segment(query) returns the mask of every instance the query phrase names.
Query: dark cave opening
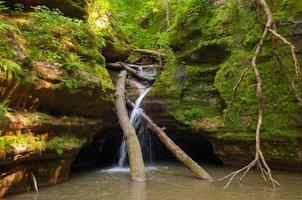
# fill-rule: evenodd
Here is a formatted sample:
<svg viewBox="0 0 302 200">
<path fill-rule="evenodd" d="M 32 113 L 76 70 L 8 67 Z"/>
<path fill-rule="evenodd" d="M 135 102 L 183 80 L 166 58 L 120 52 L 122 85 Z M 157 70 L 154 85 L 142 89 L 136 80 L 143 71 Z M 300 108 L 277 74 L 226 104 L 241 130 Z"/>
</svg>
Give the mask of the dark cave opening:
<svg viewBox="0 0 302 200">
<path fill-rule="evenodd" d="M 100 168 L 118 165 L 119 151 L 122 140 L 122 131 L 118 128 L 115 129 L 110 129 L 102 131 L 96 135 L 93 141 L 90 145 L 83 147 L 80 151 L 74 162 L 73 161 L 72 169 L 86 169 L 95 167 Z M 215 154 L 211 142 L 201 133 L 184 132 L 183 130 L 178 131 L 170 129 L 172 130 L 166 130 L 167 135 L 181 148 L 194 160 L 199 163 L 205 164 L 218 165 L 222 165 L 221 161 Z M 148 131 L 146 134 L 150 134 L 151 141 L 152 145 L 152 164 L 155 164 L 159 162 L 172 162 L 177 161 L 174 157 L 163 144 L 156 135 Z M 149 160 L 144 157 L 145 162 L 147 166 L 149 161 Z M 144 153 L 144 147 L 142 146 L 143 155 Z"/>
</svg>

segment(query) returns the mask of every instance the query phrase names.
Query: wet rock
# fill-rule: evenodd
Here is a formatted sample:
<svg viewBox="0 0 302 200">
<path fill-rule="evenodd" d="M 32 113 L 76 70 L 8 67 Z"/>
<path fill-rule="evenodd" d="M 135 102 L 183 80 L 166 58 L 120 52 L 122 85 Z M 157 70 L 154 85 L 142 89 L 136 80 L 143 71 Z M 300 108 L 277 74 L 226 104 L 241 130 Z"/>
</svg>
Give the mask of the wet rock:
<svg viewBox="0 0 302 200">
<path fill-rule="evenodd" d="M 7 158 L 1 161 L 0 168 L 1 177 L 0 180 L 0 197 L 6 195 L 29 191 L 34 189 L 33 179 L 32 174 L 36 178 L 39 188 L 59 183 L 68 179 L 71 164 L 77 154 L 77 150 L 73 150 L 69 151 L 65 151 L 63 155 L 59 156 L 56 152 L 45 152 L 36 154 L 30 153 L 25 153 L 15 158 L 13 163 L 9 164 L 6 161 Z"/>
<path fill-rule="evenodd" d="M 215 154 L 221 159 L 224 165 L 233 166 L 243 166 L 247 164 L 253 160 L 255 155 L 255 143 L 254 132 L 248 133 L 223 133 L 209 134 L 208 136 L 210 140 L 213 145 Z M 266 160 L 268 162 L 269 166 L 275 169 L 285 169 L 302 170 L 302 150 L 301 146 L 302 142 L 302 136 L 287 137 L 281 136 L 268 137 L 264 136 L 262 140 L 262 150 Z"/>
</svg>

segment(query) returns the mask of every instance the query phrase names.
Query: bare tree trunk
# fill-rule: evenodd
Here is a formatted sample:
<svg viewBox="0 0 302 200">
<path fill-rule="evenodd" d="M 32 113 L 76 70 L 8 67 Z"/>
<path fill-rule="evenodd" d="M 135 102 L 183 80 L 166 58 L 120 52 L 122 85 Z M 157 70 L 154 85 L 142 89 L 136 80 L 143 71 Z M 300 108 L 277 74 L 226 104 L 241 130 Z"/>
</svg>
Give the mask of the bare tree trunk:
<svg viewBox="0 0 302 200">
<path fill-rule="evenodd" d="M 116 105 L 117 115 L 119 119 L 119 122 L 123 132 L 127 147 L 130 169 L 131 180 L 134 182 L 144 182 L 145 180 L 144 164 L 141 149 L 135 130 L 131 124 L 130 121 L 126 107 L 125 86 L 126 79 L 127 75 L 127 71 L 123 69 L 118 76 L 117 80 L 115 96 L 115 101 Z"/>
<path fill-rule="evenodd" d="M 213 180 L 211 176 L 199 165 L 194 161 L 179 147 L 167 136 L 163 130 L 163 129 L 158 126 L 144 113 L 142 113 L 141 116 L 142 118 L 149 128 L 153 130 L 153 131 L 159 138 L 172 154 L 181 162 L 192 171 L 195 176 L 200 179 L 211 180 Z M 127 100 L 127 105 L 129 105 L 129 107 L 134 108 L 134 104 L 129 100 Z"/>
</svg>

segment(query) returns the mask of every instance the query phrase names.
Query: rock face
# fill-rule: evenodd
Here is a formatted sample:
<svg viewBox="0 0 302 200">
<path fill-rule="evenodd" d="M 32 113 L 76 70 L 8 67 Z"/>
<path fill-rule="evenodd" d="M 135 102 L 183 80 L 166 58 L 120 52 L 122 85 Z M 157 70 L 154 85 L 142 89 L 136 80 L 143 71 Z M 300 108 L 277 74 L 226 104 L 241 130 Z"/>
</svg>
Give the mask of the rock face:
<svg viewBox="0 0 302 200">
<path fill-rule="evenodd" d="M 262 141 L 262 148 L 265 157 L 270 166 L 275 169 L 290 169 L 297 170 L 301 171 L 302 163 L 302 150 L 301 146 L 302 142 L 302 138 L 300 134 L 300 136 L 292 137 L 277 136 L 273 137 L 264 137 Z M 250 162 L 254 159 L 255 147 L 255 141 L 254 137 L 238 136 L 238 133 L 228 133 L 223 136 L 220 134 L 214 135 L 209 134 L 209 138 L 214 148 L 215 154 L 222 160 L 225 165 L 234 166 L 244 166 Z"/>
<path fill-rule="evenodd" d="M 243 83 L 228 117 L 224 123 L 222 119 L 230 101 L 233 88 L 241 74 L 244 66 L 249 65 L 252 49 L 240 43 L 234 35 L 242 30 L 238 29 L 235 34 L 230 28 L 230 23 L 233 28 L 240 23 L 244 23 L 248 20 L 242 12 L 241 17 L 243 21 L 228 18 L 220 23 L 216 21 L 224 12 L 229 12 L 227 7 L 223 7 L 224 1 L 208 9 L 212 15 L 203 16 L 208 19 L 201 18 L 188 20 L 179 20 L 179 26 L 176 26 L 175 37 L 172 41 L 172 47 L 177 51 L 176 60 L 169 61 L 146 100 L 145 107 L 146 112 L 162 126 L 170 128 L 177 127 L 185 134 L 198 132 L 209 140 L 213 147 L 214 152 L 225 165 L 242 166 L 254 158 L 255 144 L 255 129 L 257 121 L 257 105 L 255 88 L 252 87 L 254 79 L 251 74 Z M 264 50 L 258 65 L 264 78 L 265 88 L 265 118 L 262 132 L 263 140 L 262 144 L 265 157 L 270 165 L 274 168 L 281 168 L 301 170 L 301 110 L 300 106 L 293 98 L 283 74 L 273 73 L 271 70 L 275 63 L 270 51 Z M 301 29 L 297 22 L 297 30 L 292 38 L 299 50 L 301 39 L 300 33 Z M 194 26 L 194 20 L 202 19 L 200 23 L 206 22 L 202 28 Z M 285 56 L 289 55 L 286 49 L 280 49 L 280 53 Z M 224 39 L 224 34 L 233 39 L 231 43 Z M 287 66 L 292 66 L 291 59 L 285 60 Z M 250 23 L 254 25 L 259 21 L 252 19 Z M 180 129 L 186 125 L 191 128 Z M 249 34 L 241 31 L 241 35 Z M 241 37 L 241 43 L 245 39 Z M 281 100 L 279 95 L 284 96 Z M 261 33 L 261 26 L 258 33 Z M 280 27 L 281 32 L 284 27 Z"/>
<path fill-rule="evenodd" d="M 101 131 L 116 127 L 118 122 L 115 115 L 113 97 L 114 87 L 109 74 L 104 65 L 104 58 L 101 54 L 100 46 L 93 41 L 105 42 L 105 38 L 99 38 L 89 25 L 84 22 L 72 21 L 56 13 L 49 14 L 50 11 L 41 10 L 37 13 L 4 15 L 0 13 L 1 23 L 7 26 L 0 30 L 1 39 L 0 58 L 1 65 L 0 74 L 0 100 L 1 104 L 0 125 L 0 197 L 11 194 L 33 190 L 33 175 L 37 181 L 39 187 L 55 184 L 63 181 L 68 178 L 71 165 L 82 147 L 91 144 Z M 79 34 L 75 37 L 64 31 L 69 28 Z M 39 20 L 45 20 L 52 23 L 43 23 Z M 21 1 L 26 3 L 36 1 Z M 5 71 L 6 67 L 12 71 Z M 51 27 L 53 23 L 56 30 Z M 64 4 L 60 1 L 60 5 Z"/>
<path fill-rule="evenodd" d="M 33 175 L 38 183 L 38 187 L 43 187 L 59 183 L 65 180 L 69 177 L 70 166 L 74 159 L 77 154 L 77 150 L 72 150 L 70 151 L 66 151 L 62 156 L 58 156 L 56 152 L 50 152 L 36 153 L 36 154 L 28 152 L 28 153 L 25 152 L 20 155 L 14 155 L 14 157 L 18 157 L 18 159 L 14 159 L 13 164 L 10 165 L 6 163 L 6 159 L 1 159 L 1 165 L 0 163 L 2 178 L 1 176 L 0 182 L 1 186 L 0 191 L 0 196 L 2 197 L 6 195 L 29 191 L 34 189 Z"/>
<path fill-rule="evenodd" d="M 42 151 L 33 147 L 34 144 L 25 145 L 20 139 L 20 143 L 12 144 L 14 149 L 11 149 L 4 154 L 1 151 L 0 158 L 0 171 L 1 175 L 0 182 L 1 185 L 0 194 L 2 196 L 15 193 L 28 191 L 33 189 L 33 180 L 32 173 L 35 177 L 39 187 L 56 184 L 65 180 L 68 178 L 71 165 L 78 153 L 79 148 L 83 145 L 90 144 L 93 140 L 95 135 L 104 129 L 112 127 L 112 124 L 105 123 L 102 119 L 91 119 L 67 116 L 56 117 L 42 113 L 19 112 L 15 114 L 7 114 L 5 119 L 6 123 L 1 125 L 1 129 L 4 133 L 3 138 L 8 137 L 14 134 L 21 135 L 34 135 L 38 139 L 43 136 L 46 141 L 54 137 L 58 138 L 61 137 L 65 138 L 69 137 L 73 137 L 78 139 L 79 144 L 75 144 L 62 146 L 64 149 L 62 153 L 58 154 L 58 147 L 46 145 L 46 149 Z M 64 139 L 63 143 L 58 145 L 64 145 Z"/>
</svg>

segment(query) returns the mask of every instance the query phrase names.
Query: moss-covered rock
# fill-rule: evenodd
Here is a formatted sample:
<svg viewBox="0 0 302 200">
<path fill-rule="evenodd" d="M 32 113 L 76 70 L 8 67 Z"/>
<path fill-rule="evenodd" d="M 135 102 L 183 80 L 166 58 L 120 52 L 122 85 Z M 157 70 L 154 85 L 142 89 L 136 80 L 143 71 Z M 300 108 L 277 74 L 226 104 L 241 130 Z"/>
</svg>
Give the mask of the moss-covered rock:
<svg viewBox="0 0 302 200">
<path fill-rule="evenodd" d="M 163 117 L 168 113 L 180 122 L 188 125 L 193 129 L 206 132 L 215 147 L 218 156 L 228 164 L 235 164 L 236 160 L 245 159 L 251 160 L 255 154 L 244 145 L 247 137 L 251 148 L 254 144 L 254 139 L 258 108 L 256 93 L 255 80 L 251 72 L 241 85 L 233 106 L 229 107 L 234 86 L 244 69 L 250 64 L 254 47 L 260 38 L 266 16 L 259 15 L 255 10 L 255 5 L 245 1 L 225 1 L 219 4 L 213 4 L 209 1 L 191 1 L 186 3 L 171 3 L 171 9 L 174 14 L 171 18 L 172 26 L 169 33 L 171 46 L 176 52 L 177 61 L 170 58 L 149 96 L 151 101 L 164 109 L 165 114 L 156 114 Z M 287 80 L 278 67 L 271 48 L 270 41 L 267 41 L 258 61 L 258 66 L 264 81 L 265 109 L 263 130 L 266 143 L 264 151 L 271 163 L 286 164 L 291 158 L 294 167 L 301 166 L 301 160 L 300 156 L 292 157 L 288 154 L 280 153 L 272 154 L 269 150 L 280 144 L 274 143 L 274 139 L 288 141 L 288 145 L 299 143 L 302 141 L 290 138 L 301 134 L 301 105 L 294 98 Z M 279 31 L 290 39 L 294 39 L 296 45 L 299 46 L 299 23 L 293 23 L 292 19 L 299 19 L 298 15 L 301 11 L 301 4 L 297 1 L 285 1 L 287 2 L 270 4 Z M 281 45 L 277 48 L 282 57 L 289 75 L 294 77 L 294 68 L 288 47 Z M 227 150 L 230 145 L 222 138 L 226 135 L 238 145 Z M 281 144 L 278 152 L 286 152 L 286 145 Z M 225 112 L 228 112 L 228 116 L 224 122 Z M 149 109 L 149 112 L 159 111 L 156 109 Z M 284 21 L 288 22 L 286 26 L 282 25 Z M 297 87 L 301 88 L 300 84 L 297 80 Z M 302 153 L 299 148 L 297 155 Z M 239 155 L 238 151 L 245 152 Z"/>
<path fill-rule="evenodd" d="M 10 108 L 21 109 L 37 110 L 59 114 L 79 115 L 91 117 L 102 117 L 106 113 L 112 113 L 113 105 L 113 92 L 114 88 L 109 75 L 104 66 L 104 59 L 100 52 L 100 46 L 105 43 L 102 34 L 94 31 L 88 24 L 68 18 L 62 16 L 55 12 L 38 8 L 35 13 L 9 16 L 2 16 L 3 24 L 3 29 L 0 31 L 3 36 L 0 56 L 8 61 L 2 65 L 1 71 L 7 75 L 2 77 L 1 86 L 2 93 L 1 100 L 10 99 Z M 74 31 L 74 35 L 69 33 Z"/>
<path fill-rule="evenodd" d="M 71 165 L 80 148 L 91 143 L 95 135 L 104 129 L 116 126 L 113 97 L 114 87 L 109 74 L 105 67 L 105 60 L 101 48 L 105 46 L 106 40 L 104 33 L 100 30 L 95 28 L 96 24 L 91 21 L 86 22 L 65 17 L 56 11 L 52 11 L 46 8 L 38 7 L 28 13 L 12 12 L 0 13 L 0 100 L 1 119 L 0 128 L 0 161 L 1 174 L 7 174 L 0 179 L 0 196 L 30 190 L 32 183 L 31 172 L 35 175 L 40 187 L 46 185 L 55 184 L 67 179 Z"/>
<path fill-rule="evenodd" d="M 71 17 L 82 19 L 86 17 L 88 14 L 87 9 L 86 11 L 87 4 L 85 0 L 4 0 L 5 3 L 6 1 L 6 5 L 13 7 L 17 4 L 23 5 L 25 9 L 30 9 L 34 6 L 42 6 L 40 5 L 46 6 L 52 9 L 57 9 L 65 15 Z"/>
</svg>

